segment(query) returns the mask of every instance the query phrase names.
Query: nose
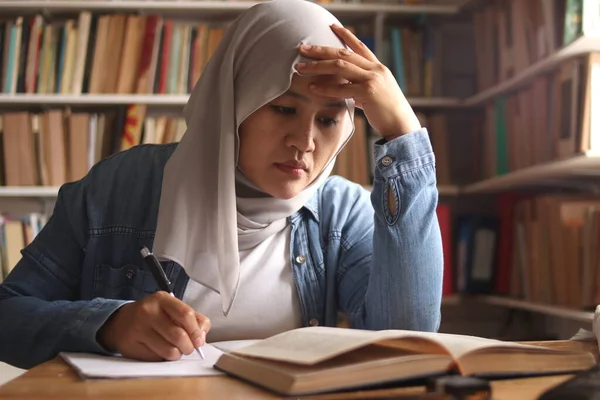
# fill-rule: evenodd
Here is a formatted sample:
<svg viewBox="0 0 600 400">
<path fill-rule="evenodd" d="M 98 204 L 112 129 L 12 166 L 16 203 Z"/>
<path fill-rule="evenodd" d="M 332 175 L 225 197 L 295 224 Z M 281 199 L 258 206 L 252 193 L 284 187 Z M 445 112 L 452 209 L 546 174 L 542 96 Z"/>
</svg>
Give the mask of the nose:
<svg viewBox="0 0 600 400">
<path fill-rule="evenodd" d="M 313 152 L 315 148 L 315 139 L 316 129 L 313 122 L 311 120 L 310 122 L 302 123 L 294 127 L 291 131 L 286 138 L 286 144 L 287 146 L 296 148 L 299 152 L 306 153 Z"/>
</svg>

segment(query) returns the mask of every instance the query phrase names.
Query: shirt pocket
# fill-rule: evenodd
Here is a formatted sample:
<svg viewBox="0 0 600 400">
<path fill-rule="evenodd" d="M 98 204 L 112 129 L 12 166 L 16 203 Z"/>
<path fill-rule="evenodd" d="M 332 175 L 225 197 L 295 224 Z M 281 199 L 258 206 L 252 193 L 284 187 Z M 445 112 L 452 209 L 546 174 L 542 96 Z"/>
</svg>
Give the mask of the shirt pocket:
<svg viewBox="0 0 600 400">
<path fill-rule="evenodd" d="M 100 264 L 96 266 L 94 276 L 94 297 L 98 297 L 110 299 L 131 300 L 137 300 L 158 290 L 158 287 L 151 273 L 143 270 L 134 264 L 127 264 L 117 267 L 105 264 Z"/>
</svg>

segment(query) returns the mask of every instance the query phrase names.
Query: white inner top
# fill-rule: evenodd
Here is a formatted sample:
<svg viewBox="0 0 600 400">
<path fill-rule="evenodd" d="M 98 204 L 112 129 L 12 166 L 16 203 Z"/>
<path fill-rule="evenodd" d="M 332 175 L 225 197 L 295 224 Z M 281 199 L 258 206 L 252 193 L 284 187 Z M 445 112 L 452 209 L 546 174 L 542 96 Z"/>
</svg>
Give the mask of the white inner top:
<svg viewBox="0 0 600 400">
<path fill-rule="evenodd" d="M 239 291 L 230 313 L 226 318 L 223 314 L 221 300 L 218 294 L 205 286 L 190 279 L 185 290 L 182 300 L 198 312 L 210 318 L 212 327 L 207 336 L 207 342 L 247 339 L 262 339 L 287 330 L 302 327 L 302 313 L 290 263 L 290 246 L 291 226 L 287 225 L 284 229 L 280 230 L 250 250 L 240 250 L 240 278 Z"/>
</svg>

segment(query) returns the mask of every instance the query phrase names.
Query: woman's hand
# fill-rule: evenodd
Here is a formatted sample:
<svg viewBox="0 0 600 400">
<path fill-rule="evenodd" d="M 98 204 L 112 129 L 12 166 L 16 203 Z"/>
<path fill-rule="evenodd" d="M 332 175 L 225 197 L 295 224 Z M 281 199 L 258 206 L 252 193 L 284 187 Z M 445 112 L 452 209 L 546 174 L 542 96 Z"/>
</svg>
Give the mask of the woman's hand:
<svg viewBox="0 0 600 400">
<path fill-rule="evenodd" d="M 347 29 L 333 24 L 332 29 L 351 50 L 318 46 L 300 46 L 300 52 L 303 56 L 317 60 L 306 63 L 297 64 L 298 71 L 303 74 L 328 75 L 335 75 L 344 79 L 347 83 L 336 83 L 311 85 L 310 89 L 316 94 L 328 97 L 341 98 L 353 98 L 357 106 L 363 109 L 370 124 L 378 133 L 388 140 L 401 135 L 421 128 L 420 122 L 402 92 L 395 78 L 388 68 L 379 61 L 366 45 Z"/>
<path fill-rule="evenodd" d="M 190 307 L 178 299 L 163 291 L 159 291 L 138 301 L 126 304 L 120 307 L 103 326 L 98 333 L 98 342 L 108 350 L 120 352 L 125 357 L 147 361 L 177 360 L 184 354 L 189 355 L 197 348 L 205 344 L 206 334 L 210 328 L 210 319 L 196 312 Z"/>
</svg>

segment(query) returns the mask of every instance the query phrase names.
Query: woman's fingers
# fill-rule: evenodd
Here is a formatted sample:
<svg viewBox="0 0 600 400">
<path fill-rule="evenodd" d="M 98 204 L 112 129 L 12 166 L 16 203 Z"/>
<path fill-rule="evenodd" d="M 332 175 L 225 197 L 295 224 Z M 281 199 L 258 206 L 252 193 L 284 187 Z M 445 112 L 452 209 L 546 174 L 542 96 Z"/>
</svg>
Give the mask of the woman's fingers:
<svg viewBox="0 0 600 400">
<path fill-rule="evenodd" d="M 372 51 L 349 30 L 333 24 L 331 29 L 347 47 L 342 49 L 322 46 L 299 47 L 299 52 L 307 58 L 313 60 L 306 66 L 300 66 L 298 70 L 307 74 L 330 77 L 335 76 L 342 78 L 349 82 L 320 82 L 316 80 L 308 88 L 316 94 L 327 97 L 344 98 L 352 98 L 357 106 L 362 108 L 371 126 L 383 137 L 392 138 L 422 128 L 393 74 L 384 64 L 380 62 Z"/>
<path fill-rule="evenodd" d="M 335 58 L 296 64 L 296 67 L 301 74 L 314 75 L 327 75 L 342 78 L 345 82 L 315 82 L 308 88 L 315 93 L 326 97 L 339 98 L 353 98 L 360 104 L 365 97 L 373 94 L 374 83 L 379 78 L 376 72 L 363 68 L 352 62 L 343 59 Z M 341 49 L 326 48 L 322 48 L 322 54 L 332 55 Z"/>
<path fill-rule="evenodd" d="M 339 59 L 332 60 L 315 61 L 297 64 L 296 67 L 300 73 L 304 74 L 325 75 L 335 75 L 345 79 L 351 82 L 361 82 L 372 78 L 373 77 L 371 72 L 360 67 L 350 62 Z"/>
<path fill-rule="evenodd" d="M 100 329 L 97 336 L 99 341 L 107 350 L 119 352 L 126 357 L 148 361 L 169 360 L 178 360 L 182 354 L 191 354 L 195 348 L 204 345 L 207 332 L 210 328 L 210 320 L 205 316 L 196 312 L 190 307 L 176 298 L 165 292 L 159 291 L 140 300 L 123 305 L 114 313 Z"/>
<path fill-rule="evenodd" d="M 301 54 L 307 58 L 318 60 L 343 60 L 362 68 L 368 70 L 373 67 L 373 63 L 359 54 L 353 52 L 344 48 L 337 48 L 314 45 L 301 45 L 299 49 Z"/>
<path fill-rule="evenodd" d="M 336 24 L 332 24 L 331 28 L 334 32 L 352 51 L 361 56 L 365 59 L 373 63 L 377 63 L 379 62 L 377 58 L 369 48 L 348 29 L 343 27 Z"/>
<path fill-rule="evenodd" d="M 316 46 L 301 48 L 307 56 L 320 59 L 331 58 L 340 58 L 344 59 L 348 58 L 351 61 L 364 68 L 369 68 L 370 65 L 379 63 L 379 61 L 374 53 L 357 37 L 348 29 L 334 23 L 331 27 L 332 31 L 339 37 L 341 41 L 347 45 L 352 51 L 345 49 L 330 48 L 322 46 Z"/>
<path fill-rule="evenodd" d="M 146 343 L 142 341 L 137 341 L 130 343 L 125 351 L 120 353 L 125 357 L 137 360 L 151 362 L 156 362 L 163 361 L 166 359 L 160 355 Z"/>
<path fill-rule="evenodd" d="M 361 91 L 360 84 L 336 84 L 332 83 L 326 84 L 313 84 L 315 83 L 309 85 L 309 89 L 316 94 L 325 97 L 338 98 L 342 99 L 351 98 L 355 98 L 360 97 L 357 93 Z"/>
<path fill-rule="evenodd" d="M 170 317 L 165 312 L 162 315 L 152 321 L 154 330 L 166 341 L 177 348 L 182 354 L 190 355 L 194 350 L 194 345 L 185 329 L 173 323 Z"/>
<path fill-rule="evenodd" d="M 198 322 L 195 311 L 190 307 L 178 299 L 175 298 L 167 294 L 161 297 L 161 307 L 167 314 L 174 323 L 184 329 L 187 333 L 195 348 L 204 345 L 204 341 L 203 337 L 205 336 L 206 332 L 203 333 L 203 328 Z"/>
<path fill-rule="evenodd" d="M 211 322 L 209 318 L 202 314 L 198 313 L 196 313 L 196 319 L 198 324 L 201 328 L 201 342 L 197 347 L 204 345 L 206 341 L 206 334 L 210 331 L 211 327 Z"/>
<path fill-rule="evenodd" d="M 164 361 L 166 359 L 159 355 L 151 348 L 146 343 L 140 342 L 135 344 L 132 351 L 135 355 L 133 356 L 129 353 L 128 357 L 136 359 L 143 361 L 154 362 Z"/>
<path fill-rule="evenodd" d="M 174 345 L 168 341 L 160 334 L 154 330 L 150 330 L 144 335 L 143 342 L 152 352 L 166 360 L 173 361 L 178 360 L 182 357 L 182 352 Z"/>
</svg>

